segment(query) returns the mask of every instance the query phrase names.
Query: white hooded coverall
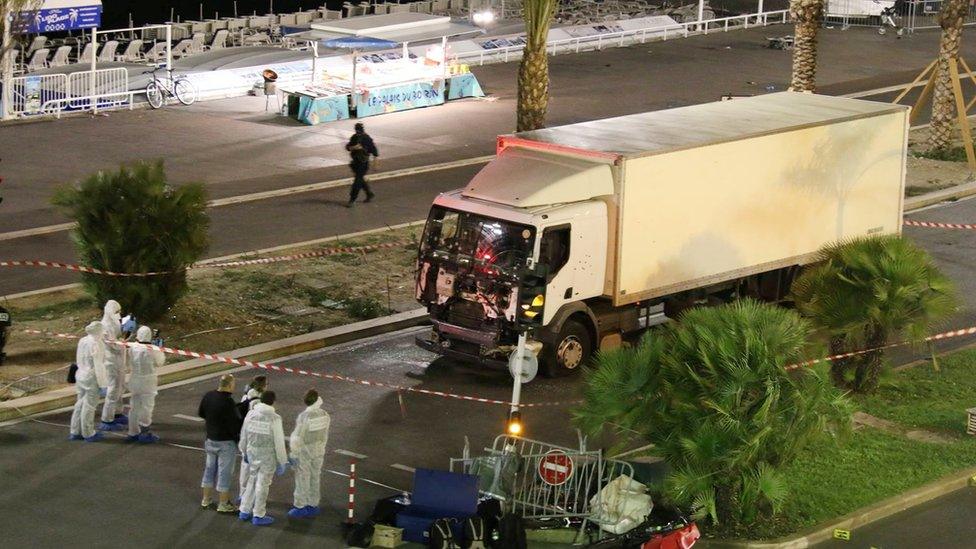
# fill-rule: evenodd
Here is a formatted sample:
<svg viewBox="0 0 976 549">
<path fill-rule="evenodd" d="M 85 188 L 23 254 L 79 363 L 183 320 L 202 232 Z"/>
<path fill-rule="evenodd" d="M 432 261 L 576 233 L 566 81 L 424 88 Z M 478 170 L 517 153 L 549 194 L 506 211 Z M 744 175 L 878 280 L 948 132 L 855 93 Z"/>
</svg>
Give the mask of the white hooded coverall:
<svg viewBox="0 0 976 549">
<path fill-rule="evenodd" d="M 295 427 L 290 437 L 291 456 L 299 461 L 295 468 L 294 508 L 310 506 L 318 507 L 320 502 L 320 476 L 329 435 L 331 419 L 329 414 L 321 408 L 323 402 L 321 397 L 298 415 Z"/>
<path fill-rule="evenodd" d="M 248 387 L 245 394 L 242 398 L 242 402 L 247 401 L 248 403 L 248 411 L 252 410 L 256 404 L 260 403 L 261 392 L 252 387 Z M 242 459 L 240 470 L 239 479 L 239 493 L 242 498 L 247 486 L 250 468 L 248 463 Z"/>
<path fill-rule="evenodd" d="M 104 307 L 104 314 L 102 319 L 103 333 L 106 342 L 105 347 L 105 368 L 107 391 L 102 410 L 101 421 L 108 423 L 114 421 L 115 415 L 123 412 L 124 405 L 123 401 L 125 374 L 124 370 L 125 364 L 126 349 L 111 342 L 121 340 L 121 306 L 115 300 L 109 300 Z"/>
<path fill-rule="evenodd" d="M 132 371 L 129 382 L 129 388 L 131 392 L 128 432 L 130 436 L 138 435 L 143 429 L 148 430 L 152 422 L 152 417 L 157 391 L 157 369 L 165 364 L 165 354 L 158 350 L 145 346 L 133 346 L 128 349 L 130 366 Z M 137 342 L 149 344 L 152 338 L 152 330 L 146 326 L 141 326 L 137 332 Z"/>
<path fill-rule="evenodd" d="M 70 435 L 79 435 L 86 438 L 94 436 L 95 432 L 94 418 L 99 397 L 99 385 L 97 380 L 96 371 L 104 358 L 104 343 L 102 337 L 103 326 L 98 322 L 92 322 L 86 328 L 86 336 L 79 340 L 76 355 L 76 362 L 77 367 L 75 384 L 77 396 L 70 423 Z"/>
<path fill-rule="evenodd" d="M 275 411 L 275 407 L 258 402 L 245 418 L 240 437 L 239 450 L 247 457 L 249 464 L 249 475 L 246 489 L 242 497 L 240 512 L 249 513 L 256 517 L 265 517 L 267 497 L 277 466 L 286 464 L 288 460 L 281 417 Z"/>
</svg>

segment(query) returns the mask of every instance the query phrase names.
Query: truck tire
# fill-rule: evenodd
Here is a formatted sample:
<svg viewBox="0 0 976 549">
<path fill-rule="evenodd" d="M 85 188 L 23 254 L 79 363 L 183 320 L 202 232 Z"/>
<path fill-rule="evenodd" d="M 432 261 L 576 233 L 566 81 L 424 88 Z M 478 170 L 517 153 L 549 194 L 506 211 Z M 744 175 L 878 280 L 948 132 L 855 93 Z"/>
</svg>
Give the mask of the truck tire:
<svg viewBox="0 0 976 549">
<path fill-rule="evenodd" d="M 587 363 L 593 353 L 593 344 L 588 330 L 580 322 L 573 320 L 567 320 L 563 325 L 558 335 L 543 353 L 541 368 L 543 375 L 550 378 L 572 375 L 579 371 L 583 365 Z"/>
</svg>

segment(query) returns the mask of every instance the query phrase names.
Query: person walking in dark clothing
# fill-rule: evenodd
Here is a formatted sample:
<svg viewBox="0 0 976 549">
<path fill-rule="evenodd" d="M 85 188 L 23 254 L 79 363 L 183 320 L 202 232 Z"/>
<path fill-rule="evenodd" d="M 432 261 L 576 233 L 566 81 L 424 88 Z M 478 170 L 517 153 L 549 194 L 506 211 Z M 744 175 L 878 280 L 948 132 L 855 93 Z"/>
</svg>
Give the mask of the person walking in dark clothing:
<svg viewBox="0 0 976 549">
<path fill-rule="evenodd" d="M 350 167 L 354 174 L 354 181 L 350 191 L 350 199 L 347 207 L 352 206 L 358 197 L 360 190 L 364 190 L 367 197 L 365 202 L 370 202 L 375 196 L 365 179 L 370 167 L 370 157 L 378 158 L 378 151 L 372 138 L 365 132 L 363 124 L 358 123 L 354 126 L 355 132 L 351 137 L 346 147 L 351 156 Z"/>
</svg>

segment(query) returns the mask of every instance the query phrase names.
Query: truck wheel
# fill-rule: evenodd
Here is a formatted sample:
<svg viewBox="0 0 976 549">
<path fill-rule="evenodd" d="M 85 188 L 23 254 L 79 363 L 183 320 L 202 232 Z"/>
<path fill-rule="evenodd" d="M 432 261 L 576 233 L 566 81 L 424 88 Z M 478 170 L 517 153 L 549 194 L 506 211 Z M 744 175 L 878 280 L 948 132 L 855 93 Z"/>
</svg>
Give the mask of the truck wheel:
<svg viewBox="0 0 976 549">
<path fill-rule="evenodd" d="M 583 365 L 587 363 L 592 354 L 593 346 L 589 332 L 580 322 L 569 320 L 564 323 L 558 336 L 543 354 L 542 371 L 545 376 L 550 378 L 571 375 L 579 371 Z"/>
</svg>

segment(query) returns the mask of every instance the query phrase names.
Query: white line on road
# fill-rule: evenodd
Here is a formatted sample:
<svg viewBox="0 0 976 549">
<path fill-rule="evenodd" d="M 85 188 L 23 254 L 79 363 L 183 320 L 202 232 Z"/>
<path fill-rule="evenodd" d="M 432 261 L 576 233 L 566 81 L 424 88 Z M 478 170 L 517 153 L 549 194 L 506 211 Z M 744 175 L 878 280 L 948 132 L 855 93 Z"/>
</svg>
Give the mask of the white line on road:
<svg viewBox="0 0 976 549">
<path fill-rule="evenodd" d="M 203 418 L 192 416 L 181 414 L 173 414 L 172 417 L 189 421 L 196 422 L 203 422 L 204 420 Z"/>
<path fill-rule="evenodd" d="M 859 98 L 888 93 L 901 91 L 908 87 L 910 83 L 905 83 L 903 84 L 890 86 L 845 94 L 838 97 L 851 98 Z M 912 89 L 926 86 L 927 80 L 924 79 L 918 83 L 912 85 Z M 971 73 L 960 73 L 960 78 L 967 77 L 976 75 L 976 71 Z"/>
<path fill-rule="evenodd" d="M 368 456 L 361 454 L 342 449 L 335 449 L 334 453 L 347 456 L 360 460 L 366 459 Z"/>
<path fill-rule="evenodd" d="M 396 469 L 405 471 L 410 473 L 414 473 L 416 470 L 415 468 L 404 465 L 397 463 L 395 463 L 390 465 L 390 467 Z"/>
<path fill-rule="evenodd" d="M 208 201 L 208 207 L 213 208 L 262 200 L 350 185 L 353 179 L 348 177 L 334 180 L 268 191 L 246 194 Z M 419 174 L 445 170 L 485 163 L 492 159 L 494 155 L 469 158 L 441 163 L 389 171 L 374 174 L 369 181 L 373 182 Z M 76 223 L 62 223 L 53 225 L 33 228 L 4 233 L 0 233 L 0 241 L 10 240 L 53 233 L 73 229 Z"/>
</svg>

